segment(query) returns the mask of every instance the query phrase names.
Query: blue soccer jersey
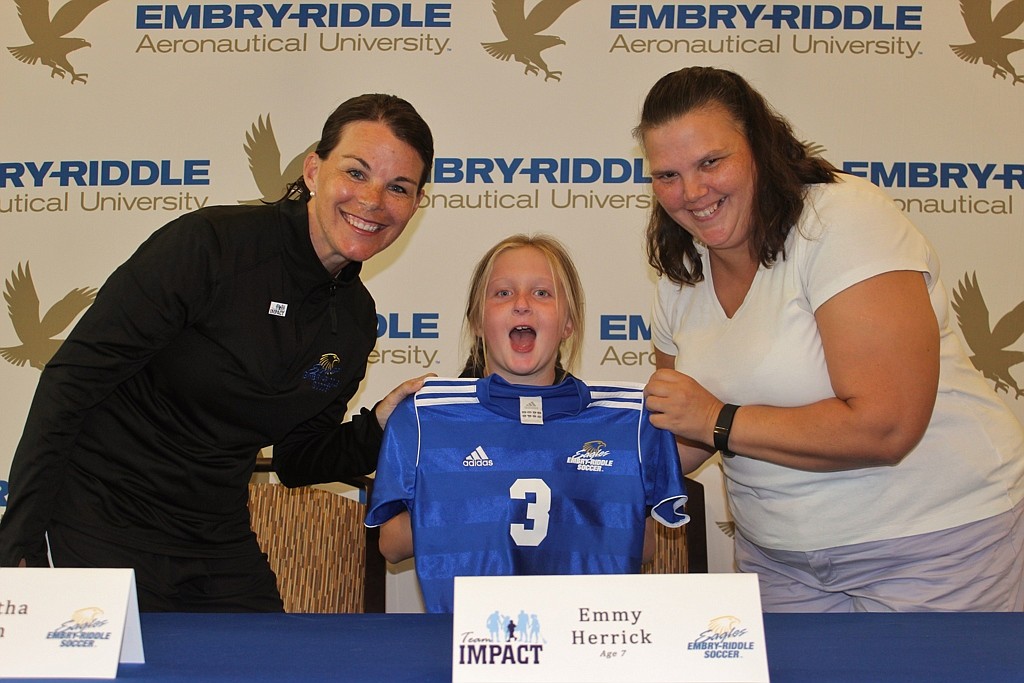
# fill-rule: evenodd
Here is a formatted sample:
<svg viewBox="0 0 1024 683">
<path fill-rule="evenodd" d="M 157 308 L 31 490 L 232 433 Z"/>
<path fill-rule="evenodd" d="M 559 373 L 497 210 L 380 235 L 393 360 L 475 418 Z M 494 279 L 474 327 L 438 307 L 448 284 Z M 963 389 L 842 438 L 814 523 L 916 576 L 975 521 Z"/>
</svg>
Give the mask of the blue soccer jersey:
<svg viewBox="0 0 1024 683">
<path fill-rule="evenodd" d="M 452 612 L 454 576 L 501 575 L 636 573 L 640 568 L 647 510 L 666 526 L 680 526 L 689 520 L 683 511 L 686 495 L 673 435 L 650 425 L 640 384 L 588 384 L 571 377 L 556 386 L 513 386 L 495 374 L 483 379 L 428 379 L 422 390 L 399 405 L 388 421 L 366 525 L 378 526 L 403 510 L 411 513 L 416 570 L 427 609 L 432 612 Z"/>
</svg>

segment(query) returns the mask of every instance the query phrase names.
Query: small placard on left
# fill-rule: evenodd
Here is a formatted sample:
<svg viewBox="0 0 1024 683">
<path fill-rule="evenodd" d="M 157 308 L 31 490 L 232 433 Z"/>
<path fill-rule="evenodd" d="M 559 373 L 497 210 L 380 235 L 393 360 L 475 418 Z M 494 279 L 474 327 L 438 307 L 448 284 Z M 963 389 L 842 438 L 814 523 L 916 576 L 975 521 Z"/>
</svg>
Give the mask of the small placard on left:
<svg viewBox="0 0 1024 683">
<path fill-rule="evenodd" d="M 1 678 L 116 678 L 118 662 L 145 663 L 134 574 L 131 568 L 104 569 L 82 568 L 0 568 L 0 674 Z"/>
</svg>

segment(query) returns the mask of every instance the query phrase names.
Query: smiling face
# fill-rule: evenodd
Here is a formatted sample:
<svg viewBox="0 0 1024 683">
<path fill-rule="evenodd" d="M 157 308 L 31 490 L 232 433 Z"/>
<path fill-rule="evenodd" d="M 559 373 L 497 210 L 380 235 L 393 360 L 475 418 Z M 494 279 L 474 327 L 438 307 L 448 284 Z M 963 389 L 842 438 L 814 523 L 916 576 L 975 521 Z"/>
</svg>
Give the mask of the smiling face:
<svg viewBox="0 0 1024 683">
<path fill-rule="evenodd" d="M 707 245 L 713 252 L 739 248 L 746 250 L 755 190 L 756 170 L 750 146 L 738 123 L 722 108 L 714 105 L 693 110 L 645 133 L 643 143 L 650 166 L 654 193 L 659 203 L 669 215 L 695 239 Z"/>
<path fill-rule="evenodd" d="M 551 266 L 542 250 L 530 246 L 508 249 L 496 256 L 484 294 L 482 329 L 475 332 L 484 339 L 487 369 L 513 384 L 530 385 L 549 385 L 554 383 L 556 360 L 561 343 L 572 334 L 573 329 L 564 300 L 564 294 L 557 289 Z"/>
<path fill-rule="evenodd" d="M 422 194 L 417 188 L 425 164 L 413 147 L 395 137 L 387 126 L 379 122 L 360 121 L 346 124 L 337 144 L 325 160 L 312 153 L 305 159 L 304 178 L 313 195 L 309 203 L 309 231 L 314 250 L 329 273 L 335 274 L 351 261 L 363 262 L 385 249 L 399 237 L 417 209 Z"/>
</svg>

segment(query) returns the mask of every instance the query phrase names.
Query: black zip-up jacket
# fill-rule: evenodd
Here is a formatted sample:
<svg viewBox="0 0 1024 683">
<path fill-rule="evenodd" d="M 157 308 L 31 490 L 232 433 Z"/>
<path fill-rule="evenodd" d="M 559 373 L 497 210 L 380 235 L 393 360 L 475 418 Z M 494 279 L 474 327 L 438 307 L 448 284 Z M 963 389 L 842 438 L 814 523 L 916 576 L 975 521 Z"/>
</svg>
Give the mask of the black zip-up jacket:
<svg viewBox="0 0 1024 683">
<path fill-rule="evenodd" d="M 310 244 L 306 204 L 287 201 L 271 206 L 211 207 L 183 216 L 154 233 L 105 283 L 96 299 L 43 372 L 11 468 L 8 506 L 0 524 L 0 565 L 15 565 L 25 556 L 30 566 L 46 565 L 44 533 L 51 519 L 86 533 L 144 551 L 193 557 L 226 557 L 255 551 L 247 507 L 247 486 L 259 448 L 274 445 L 274 463 L 283 482 L 294 486 L 374 471 L 382 432 L 370 410 L 343 424 L 348 402 L 357 391 L 376 340 L 375 304 L 359 278 L 361 263 L 352 263 L 333 279 L 322 265 Z"/>
</svg>

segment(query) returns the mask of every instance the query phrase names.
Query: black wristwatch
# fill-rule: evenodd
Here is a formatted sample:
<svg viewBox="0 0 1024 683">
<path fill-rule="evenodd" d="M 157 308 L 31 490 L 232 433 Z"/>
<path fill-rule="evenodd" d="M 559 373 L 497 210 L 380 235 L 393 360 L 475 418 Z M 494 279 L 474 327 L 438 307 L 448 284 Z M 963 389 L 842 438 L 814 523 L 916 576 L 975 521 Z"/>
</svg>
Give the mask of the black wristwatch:
<svg viewBox="0 0 1024 683">
<path fill-rule="evenodd" d="M 728 403 L 723 406 L 718 415 L 714 429 L 713 438 L 715 448 L 721 453 L 723 457 L 733 457 L 735 454 L 729 450 L 729 438 L 732 425 L 735 414 L 740 406 Z"/>
</svg>

